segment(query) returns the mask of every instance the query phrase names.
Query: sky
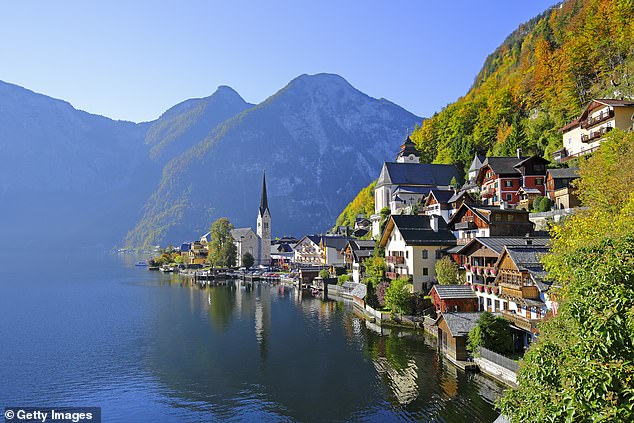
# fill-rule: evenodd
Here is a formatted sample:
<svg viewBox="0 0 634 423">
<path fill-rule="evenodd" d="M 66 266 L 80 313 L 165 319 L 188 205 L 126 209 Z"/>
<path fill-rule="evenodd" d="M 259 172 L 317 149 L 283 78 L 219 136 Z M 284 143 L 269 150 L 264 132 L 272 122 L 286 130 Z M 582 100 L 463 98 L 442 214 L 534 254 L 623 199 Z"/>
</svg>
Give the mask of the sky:
<svg viewBox="0 0 634 423">
<path fill-rule="evenodd" d="M 0 79 L 69 102 L 76 108 L 113 118 L 138 122 L 156 119 L 168 108 L 186 99 L 211 95 L 219 85 L 229 85 L 250 103 L 260 103 L 299 75 L 325 72 L 339 74 L 358 89 L 373 97 L 387 99 L 422 117 L 430 116 L 467 92 L 487 56 L 518 26 L 554 4 L 552 0 L 477 1 L 359 0 L 174 1 L 50 1 L 0 1 Z"/>
</svg>

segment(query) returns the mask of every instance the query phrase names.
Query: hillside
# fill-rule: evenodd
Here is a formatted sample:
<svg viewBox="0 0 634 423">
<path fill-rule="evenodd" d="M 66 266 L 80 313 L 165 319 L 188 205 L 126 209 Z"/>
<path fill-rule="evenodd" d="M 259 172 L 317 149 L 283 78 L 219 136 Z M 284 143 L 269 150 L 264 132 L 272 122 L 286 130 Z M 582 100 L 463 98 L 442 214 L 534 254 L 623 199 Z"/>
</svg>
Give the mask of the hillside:
<svg viewBox="0 0 634 423">
<path fill-rule="evenodd" d="M 469 166 L 476 152 L 497 155 L 513 155 L 519 147 L 525 152 L 550 158 L 553 152 L 561 147 L 561 135 L 557 130 L 576 118 L 590 98 L 634 98 L 634 2 L 630 0 L 568 0 L 521 25 L 487 58 L 472 87 L 467 94 L 422 123 L 410 136 L 422 154 L 422 162 L 453 163 L 463 167 Z M 339 215 L 338 224 L 350 223 L 347 217 L 357 210 L 369 209 L 370 196 L 361 194 Z"/>
<path fill-rule="evenodd" d="M 632 97 L 634 93 L 634 3 L 630 0 L 568 0 L 520 26 L 487 58 L 472 87 L 468 93 L 426 121 L 413 133 L 412 138 L 428 162 L 469 164 L 475 152 L 503 155 L 513 154 L 518 147 L 526 152 L 543 155 L 548 158 L 561 145 L 561 137 L 557 130 L 576 117 L 587 102 L 594 97 Z"/>
<path fill-rule="evenodd" d="M 128 234 L 125 242 L 130 245 L 146 245 L 168 240 L 175 242 L 194 237 L 207 230 L 211 221 L 225 215 L 237 226 L 253 226 L 256 216 L 262 173 L 266 169 L 273 235 L 300 235 L 327 229 L 347 202 L 362 187 L 376 177 L 385 158 L 393 155 L 395 147 L 402 137 L 403 129 L 419 123 L 421 119 L 387 100 L 371 98 L 357 90 L 340 76 L 328 74 L 300 76 L 262 103 L 220 124 L 208 137 L 167 163 L 160 183 L 146 204 L 144 216 Z"/>
</svg>

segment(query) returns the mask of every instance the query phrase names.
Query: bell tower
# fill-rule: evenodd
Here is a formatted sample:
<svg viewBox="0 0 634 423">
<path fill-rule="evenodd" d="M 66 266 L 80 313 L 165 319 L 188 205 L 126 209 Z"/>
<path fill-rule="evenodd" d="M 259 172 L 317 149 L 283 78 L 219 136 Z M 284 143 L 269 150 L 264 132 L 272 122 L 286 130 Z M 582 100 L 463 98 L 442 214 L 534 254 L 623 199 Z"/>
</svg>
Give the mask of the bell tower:
<svg viewBox="0 0 634 423">
<path fill-rule="evenodd" d="M 259 251 L 259 264 L 266 265 L 270 264 L 271 233 L 271 217 L 268 205 L 266 182 L 266 177 L 263 173 L 262 189 L 260 203 L 257 220 L 257 234 L 260 238 L 261 245 Z"/>
</svg>

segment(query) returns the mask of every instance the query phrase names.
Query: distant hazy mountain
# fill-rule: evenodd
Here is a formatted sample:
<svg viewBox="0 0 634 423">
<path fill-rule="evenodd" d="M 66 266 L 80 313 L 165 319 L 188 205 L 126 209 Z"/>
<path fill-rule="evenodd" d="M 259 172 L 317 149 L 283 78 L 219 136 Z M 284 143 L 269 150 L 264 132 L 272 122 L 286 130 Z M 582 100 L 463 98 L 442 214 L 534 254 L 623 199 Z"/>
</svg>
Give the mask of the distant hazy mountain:
<svg viewBox="0 0 634 423">
<path fill-rule="evenodd" d="M 144 216 L 127 236 L 126 243 L 135 245 L 189 239 L 206 230 L 215 218 L 226 215 L 237 226 L 254 226 L 258 203 L 262 172 L 266 169 L 273 235 L 293 234 L 297 235 L 326 229 L 360 188 L 376 177 L 383 161 L 394 156 L 407 128 L 413 128 L 421 119 L 387 100 L 371 98 L 357 90 L 336 74 L 301 75 L 267 100 L 220 124 L 204 139 L 167 163 L 160 183 L 146 204 Z M 159 129 L 162 134 L 179 133 L 181 118 L 171 118 L 180 114 L 192 114 L 193 107 L 189 105 L 165 114 L 166 119 Z M 155 146 L 162 145 L 161 140 L 149 142 Z M 175 122 L 176 128 L 170 127 L 169 122 Z"/>
<path fill-rule="evenodd" d="M 192 147 L 209 135 L 211 130 L 224 121 L 249 108 L 254 106 L 245 102 L 239 94 L 231 88 L 226 86 L 220 86 L 214 94 L 205 98 L 187 100 L 171 108 L 150 125 L 144 141 L 151 146 L 150 155 L 152 159 L 166 161 Z"/>
</svg>

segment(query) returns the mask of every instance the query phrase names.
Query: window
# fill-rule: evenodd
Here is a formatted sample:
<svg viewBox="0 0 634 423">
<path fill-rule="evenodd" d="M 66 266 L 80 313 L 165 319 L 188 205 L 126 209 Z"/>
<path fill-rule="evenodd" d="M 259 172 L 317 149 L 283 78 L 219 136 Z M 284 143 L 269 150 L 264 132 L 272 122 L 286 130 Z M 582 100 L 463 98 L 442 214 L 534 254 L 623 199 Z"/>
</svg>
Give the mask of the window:
<svg viewBox="0 0 634 423">
<path fill-rule="evenodd" d="M 535 181 L 535 185 L 539 186 L 543 185 L 543 178 L 536 178 Z"/>
<path fill-rule="evenodd" d="M 423 276 L 428 276 L 428 268 L 423 268 Z"/>
<path fill-rule="evenodd" d="M 508 214 L 507 217 L 507 222 L 512 222 L 514 220 L 514 216 L 512 214 Z"/>
<path fill-rule="evenodd" d="M 512 187 L 513 185 L 513 181 L 511 180 L 505 180 L 504 182 L 504 186 L 507 187 Z"/>
<path fill-rule="evenodd" d="M 409 258 L 408 255 L 408 251 L 406 251 L 405 254 L 405 258 Z"/>
<path fill-rule="evenodd" d="M 428 259 L 428 252 L 427 250 L 423 250 L 422 253 L 422 258 L 424 259 Z"/>
<path fill-rule="evenodd" d="M 499 214 L 495 214 L 495 217 L 494 218 L 496 222 L 500 222 L 502 220 L 502 216 Z"/>
<path fill-rule="evenodd" d="M 512 194 L 508 194 L 508 193 L 504 196 L 506 196 L 506 201 L 512 201 Z"/>
<path fill-rule="evenodd" d="M 435 253 L 435 257 L 437 260 L 442 258 L 442 250 L 436 250 Z"/>
</svg>

